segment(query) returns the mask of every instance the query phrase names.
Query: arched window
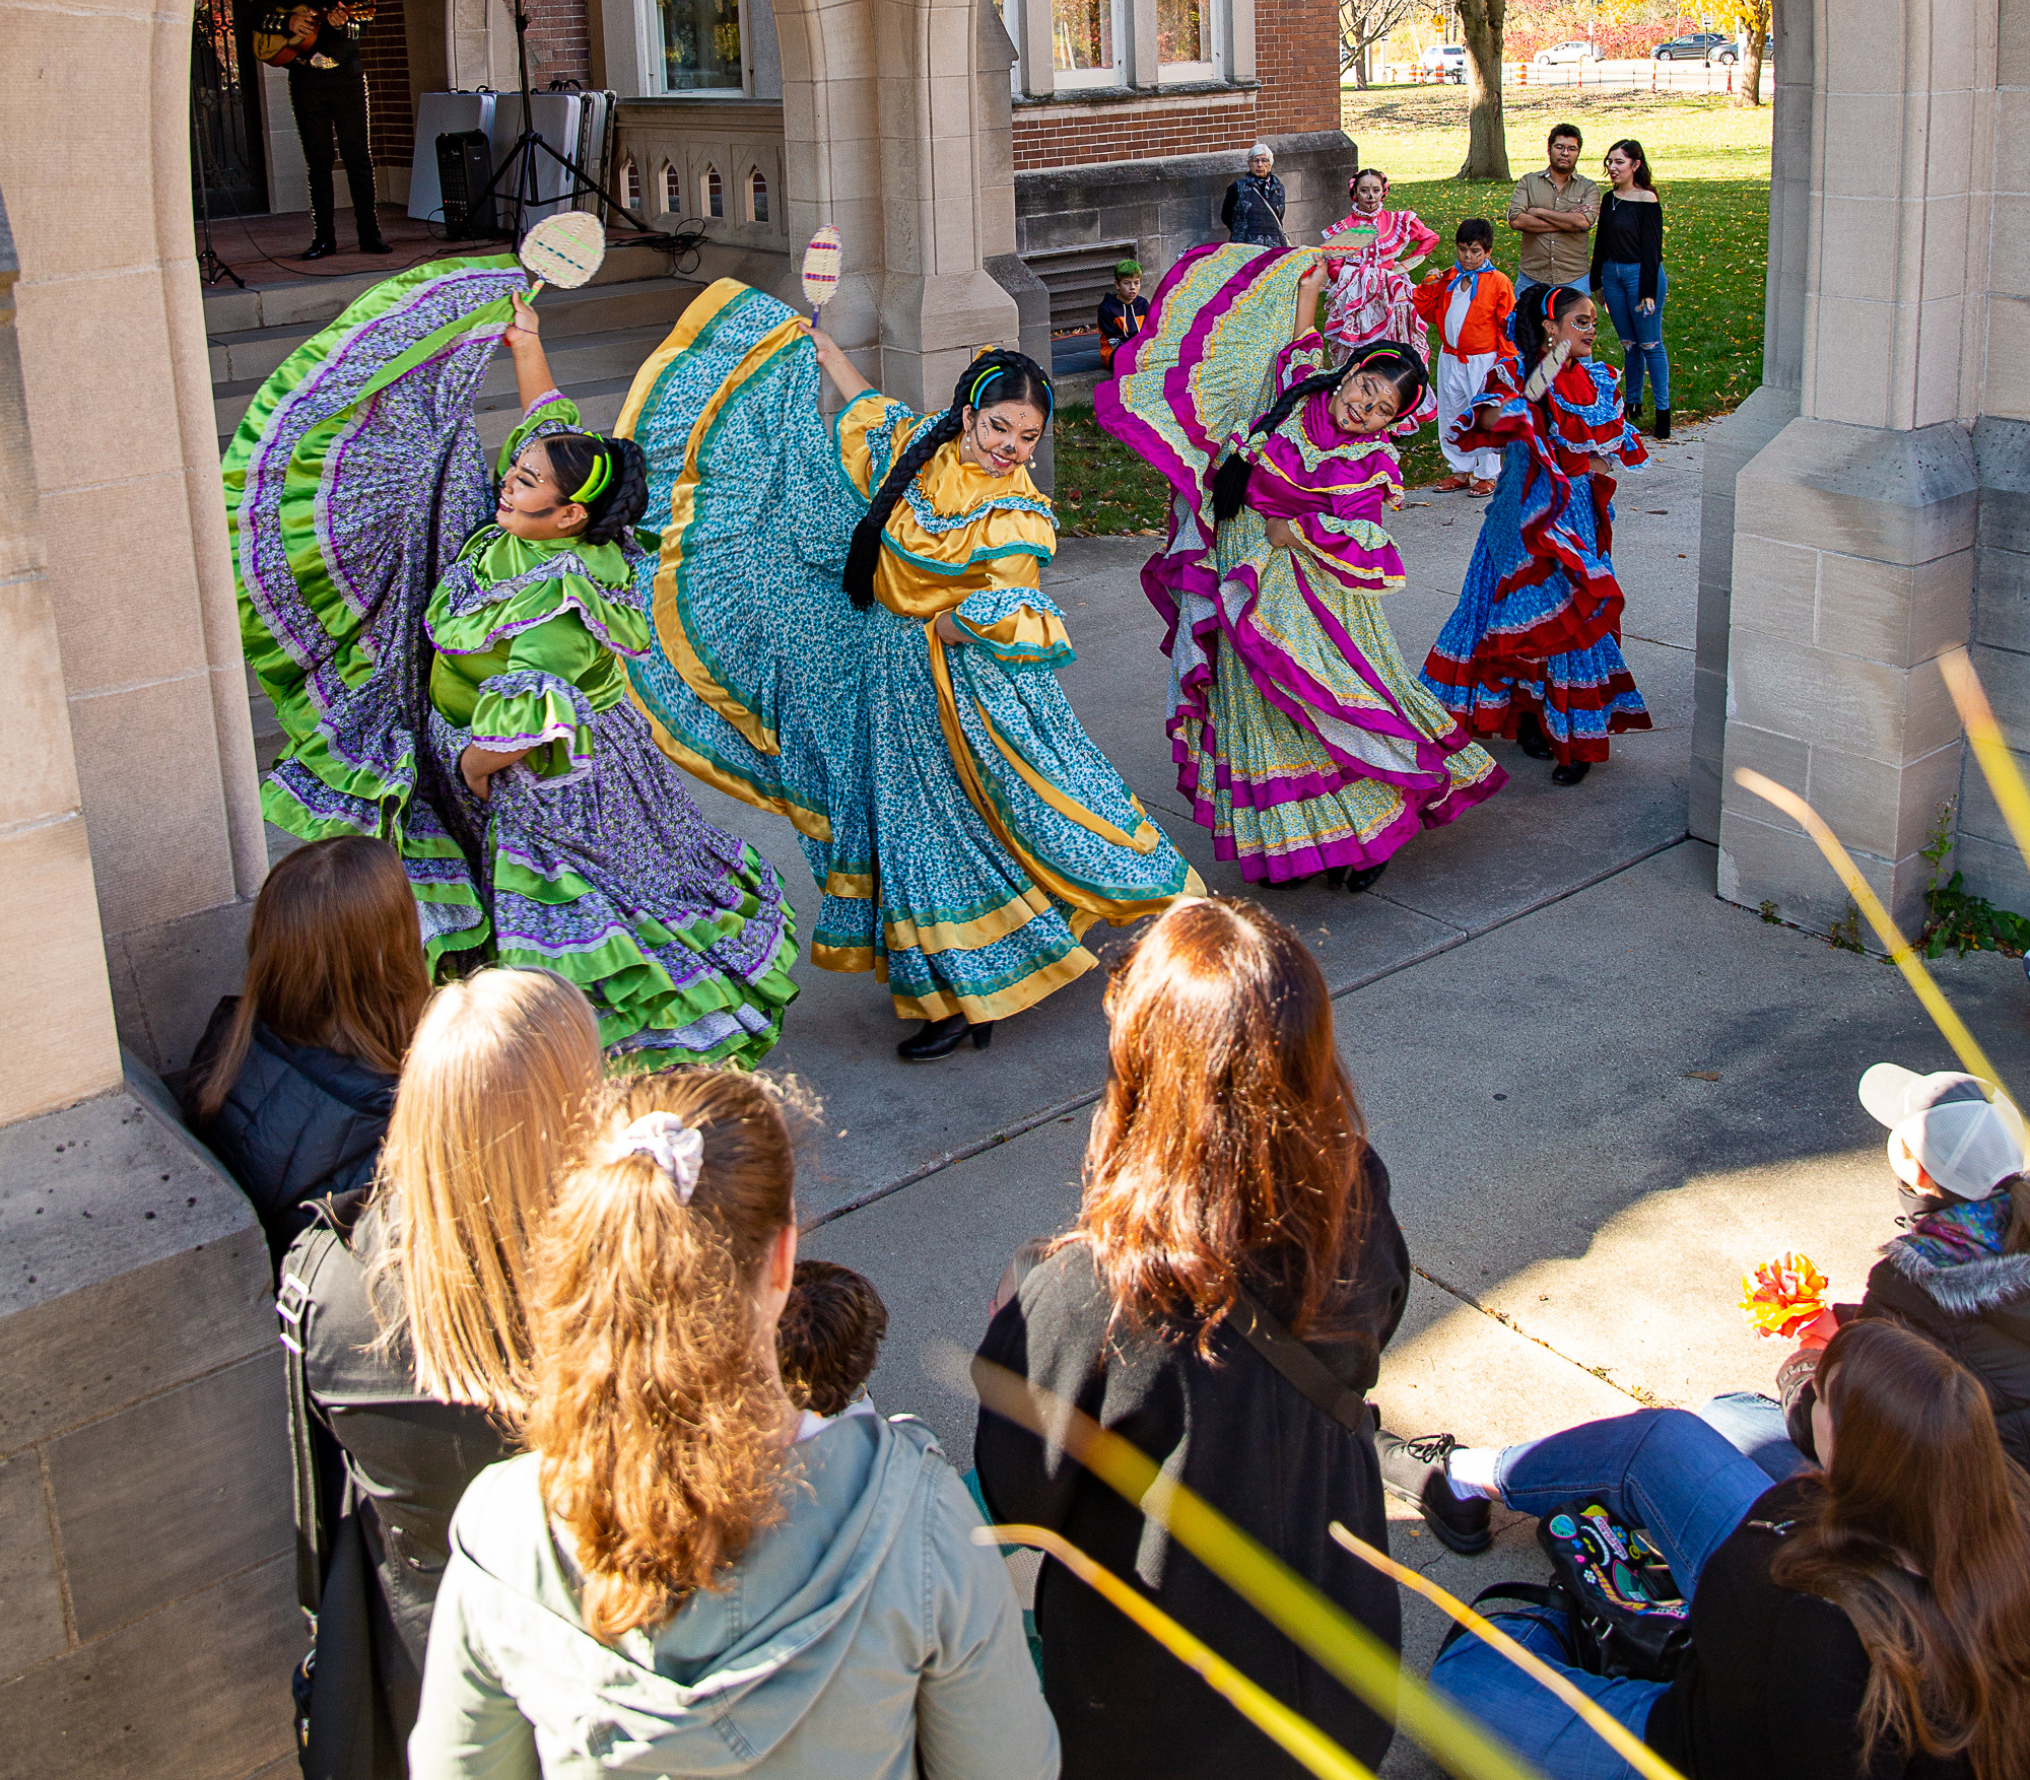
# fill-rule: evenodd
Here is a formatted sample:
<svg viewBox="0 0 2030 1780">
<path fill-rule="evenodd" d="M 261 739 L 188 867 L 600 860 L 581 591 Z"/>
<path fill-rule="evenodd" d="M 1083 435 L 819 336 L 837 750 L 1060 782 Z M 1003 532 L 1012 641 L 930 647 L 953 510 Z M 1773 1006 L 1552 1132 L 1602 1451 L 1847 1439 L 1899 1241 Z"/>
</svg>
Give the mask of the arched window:
<svg viewBox="0 0 2030 1780">
<path fill-rule="evenodd" d="M 711 218 L 721 218 L 725 216 L 725 198 L 722 177 L 716 169 L 708 166 L 700 180 L 700 213 Z"/>
<path fill-rule="evenodd" d="M 745 211 L 747 221 L 766 223 L 769 219 L 769 192 L 766 178 L 759 168 L 750 171 L 746 183 Z"/>
<path fill-rule="evenodd" d="M 681 208 L 681 185 L 679 173 L 668 161 L 661 163 L 658 176 L 659 197 L 661 209 L 666 212 L 677 213 Z"/>
<path fill-rule="evenodd" d="M 631 156 L 623 160 L 620 181 L 621 193 L 624 203 L 629 210 L 638 211 L 641 203 L 640 183 L 637 165 Z"/>
</svg>

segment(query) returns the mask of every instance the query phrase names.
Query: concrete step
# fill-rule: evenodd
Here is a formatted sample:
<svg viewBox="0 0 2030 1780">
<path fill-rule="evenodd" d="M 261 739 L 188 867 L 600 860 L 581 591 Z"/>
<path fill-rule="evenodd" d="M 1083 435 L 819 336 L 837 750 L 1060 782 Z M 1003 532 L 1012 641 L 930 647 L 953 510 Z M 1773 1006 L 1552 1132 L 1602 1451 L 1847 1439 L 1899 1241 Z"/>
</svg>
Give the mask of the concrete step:
<svg viewBox="0 0 2030 1780">
<path fill-rule="evenodd" d="M 382 271 L 343 277 L 308 277 L 284 283 L 255 285 L 245 289 L 221 286 L 203 291 L 205 323 L 209 335 L 250 332 L 273 327 L 303 328 L 305 337 L 338 316 L 345 307 L 389 274 Z M 618 284 L 669 279 L 673 259 L 667 250 L 618 243 L 609 245 L 605 259 L 585 291 Z M 483 257 L 493 244 L 446 244 L 446 257 Z M 545 307 L 569 293 L 557 292 L 548 297 Z"/>
</svg>

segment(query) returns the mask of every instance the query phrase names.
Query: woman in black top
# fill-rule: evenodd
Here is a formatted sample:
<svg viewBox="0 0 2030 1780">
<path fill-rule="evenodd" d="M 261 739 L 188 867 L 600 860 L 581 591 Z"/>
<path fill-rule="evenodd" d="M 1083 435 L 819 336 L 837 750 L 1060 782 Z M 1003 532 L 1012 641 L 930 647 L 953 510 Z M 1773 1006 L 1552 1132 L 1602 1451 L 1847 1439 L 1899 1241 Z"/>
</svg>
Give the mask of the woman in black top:
<svg viewBox="0 0 2030 1780">
<path fill-rule="evenodd" d="M 1639 141 L 1624 139 L 1612 144 L 1604 160 L 1612 189 L 1604 196 L 1596 230 L 1589 282 L 1594 295 L 1603 299 L 1623 348 L 1626 411 L 1633 422 L 1642 408 L 1645 369 L 1654 388 L 1656 438 L 1670 437 L 1670 369 L 1662 331 L 1669 282 L 1662 261 L 1661 203 L 1652 186 L 1650 169 Z"/>
<path fill-rule="evenodd" d="M 979 1356 L 1074 1404 L 1125 1438 L 1307 1577 L 1394 1649 L 1401 1644 L 1396 1588 L 1331 1542 L 1326 1527 L 1337 1518 L 1378 1544 L 1387 1536 L 1373 1443 L 1316 1406 L 1235 1327 L 1258 1306 L 1305 1343 L 1355 1399 L 1370 1388 L 1405 1304 L 1410 1267 L 1381 1162 L 1365 1142 L 1363 1115 L 1336 1053 L 1329 990 L 1301 940 L 1250 902 L 1211 898 L 1173 908 L 1149 929 L 1108 990 L 1111 1078 L 1089 1142 L 1081 1213 L 993 1318 Z M 1045 1695 L 1058 1722 L 1066 1780 L 1277 1780 L 1307 1772 L 1068 1570 L 1046 1563 L 1036 1593 Z M 977 1479 L 996 1518 L 1050 1527 L 1142 1592 L 1371 1768 L 1387 1750 L 1391 1730 L 1123 1498 L 1026 1430 L 983 1410 L 976 1435 Z"/>
<path fill-rule="evenodd" d="M 1229 185 L 1222 205 L 1221 224 L 1228 229 L 1232 243 L 1279 247 L 1285 245 L 1282 221 L 1286 206 L 1285 187 L 1273 171 L 1273 153 L 1265 143 L 1257 142 L 1249 151 L 1246 173 Z"/>
<path fill-rule="evenodd" d="M 364 1187 L 372 1177 L 393 1103 L 397 1073 L 430 989 L 413 897 L 397 853 L 385 842 L 355 835 L 314 842 L 287 855 L 272 869 L 257 898 L 248 934 L 248 963 L 243 993 L 220 1001 L 198 1046 L 184 1088 L 185 1119 L 225 1165 L 254 1205 L 275 1262 L 311 1220 L 313 1201 Z"/>
<path fill-rule="evenodd" d="M 1827 1466 L 1775 1485 L 1706 1424 L 1682 1410 L 1648 1410 L 1505 1449 L 1450 1452 L 1450 1487 L 1497 1495 L 1515 1509 L 1544 1515 L 1572 1496 L 1597 1501 L 1656 1540 L 1690 1601 L 1691 1650 L 1671 1683 L 1604 1679 L 1575 1667 L 1566 1622 L 1552 1610 L 1500 1615 L 1506 1626 L 1692 1780 L 2030 1780 L 2030 1482 L 2005 1457 L 1980 1383 L 1923 1337 L 1884 1321 L 1846 1327 L 1824 1350 L 1816 1444 Z M 1560 1702 L 1475 1638 L 1462 1636 L 1442 1651 L 1430 1678 L 1556 1780 L 1620 1780 L 1634 1771 Z"/>
</svg>

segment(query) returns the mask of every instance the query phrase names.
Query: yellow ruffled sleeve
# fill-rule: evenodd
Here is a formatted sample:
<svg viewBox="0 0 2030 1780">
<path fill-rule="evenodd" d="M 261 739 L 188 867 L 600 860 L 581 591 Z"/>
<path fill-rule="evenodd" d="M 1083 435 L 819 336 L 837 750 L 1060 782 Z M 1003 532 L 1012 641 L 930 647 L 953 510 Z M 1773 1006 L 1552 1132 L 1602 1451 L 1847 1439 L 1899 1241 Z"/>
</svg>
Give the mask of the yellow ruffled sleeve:
<svg viewBox="0 0 2030 1780">
<path fill-rule="evenodd" d="M 836 419 L 836 437 L 843 467 L 862 496 L 870 500 L 915 432 L 929 418 L 870 388 L 849 402 Z"/>
</svg>

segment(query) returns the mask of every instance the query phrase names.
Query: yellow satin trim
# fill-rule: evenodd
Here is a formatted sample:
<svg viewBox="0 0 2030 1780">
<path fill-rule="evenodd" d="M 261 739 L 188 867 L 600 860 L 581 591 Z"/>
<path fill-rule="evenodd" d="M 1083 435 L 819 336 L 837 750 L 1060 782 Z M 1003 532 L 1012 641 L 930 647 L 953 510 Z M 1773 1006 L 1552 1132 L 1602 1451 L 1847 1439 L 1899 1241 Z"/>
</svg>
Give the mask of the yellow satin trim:
<svg viewBox="0 0 2030 1780">
<path fill-rule="evenodd" d="M 961 1012 L 975 1024 L 1011 1017 L 1038 1003 L 1097 966 L 1098 960 L 1081 947 L 989 997 L 959 996 L 942 991 L 921 997 L 892 996 L 897 1015 L 902 1018 L 941 1019 Z"/>
<path fill-rule="evenodd" d="M 665 755 L 695 777 L 750 806 L 785 817 L 798 832 L 821 844 L 830 844 L 832 835 L 828 814 L 781 798 L 767 796 L 673 737 L 643 701 L 630 683 L 628 690 L 629 701 L 648 724 L 656 744 Z"/>
<path fill-rule="evenodd" d="M 954 769 L 971 802 L 989 829 L 1039 886 L 1060 902 L 1121 927 L 1144 915 L 1166 909 L 1178 899 L 1174 894 L 1126 902 L 1111 901 L 1073 883 L 1047 867 L 1017 840 L 1000 818 L 979 777 L 978 768 L 958 720 L 954 693 L 943 644 L 933 629 L 925 627 L 930 663 L 938 698 L 940 720 Z M 1203 895 L 1203 885 L 1187 867 L 1188 887 L 1182 894 Z"/>
<path fill-rule="evenodd" d="M 653 584 L 652 617 L 663 653 L 700 700 L 724 718 L 761 754 L 780 755 L 779 737 L 750 707 L 715 679 L 703 663 L 685 628 L 674 588 L 682 558 L 681 540 L 693 516 L 697 447 L 718 414 L 748 380 L 761 372 L 775 355 L 799 338 L 798 318 L 791 317 L 757 341 L 703 409 L 687 444 L 684 466 L 673 487 L 661 558 Z M 635 374 L 614 435 L 630 438 L 641 411 L 659 376 L 678 355 L 689 349 L 717 313 L 749 289 L 738 280 L 722 277 L 688 307 L 673 330 Z"/>
<path fill-rule="evenodd" d="M 1127 848 L 1144 857 L 1156 849 L 1162 837 L 1145 816 L 1133 836 L 1079 804 L 1040 775 L 999 733 L 985 709 L 975 700 L 976 714 L 999 751 L 1033 792 L 1059 814 L 1114 845 Z M 1136 800 L 1138 814 L 1142 808 Z"/>
<path fill-rule="evenodd" d="M 871 874 L 851 874 L 829 870 L 823 888 L 824 894 L 838 898 L 864 900 L 872 898 L 875 892 L 875 880 Z"/>
<path fill-rule="evenodd" d="M 1069 647 L 1068 633 L 1060 618 L 1024 606 L 985 630 L 955 614 L 955 622 L 983 641 L 1007 647 L 1022 647 L 1040 652 L 1058 647 Z"/>
<path fill-rule="evenodd" d="M 972 950 L 989 944 L 1026 925 L 1031 920 L 1050 911 L 1049 898 L 1033 887 L 983 916 L 964 922 L 932 922 L 920 926 L 906 918 L 888 922 L 884 930 L 889 950 L 921 949 L 926 954 L 950 950 Z"/>
<path fill-rule="evenodd" d="M 878 960 L 873 947 L 840 947 L 813 943 L 810 949 L 810 960 L 816 967 L 843 974 L 856 974 L 874 971 L 881 980 L 886 980 L 885 961 Z"/>
</svg>

